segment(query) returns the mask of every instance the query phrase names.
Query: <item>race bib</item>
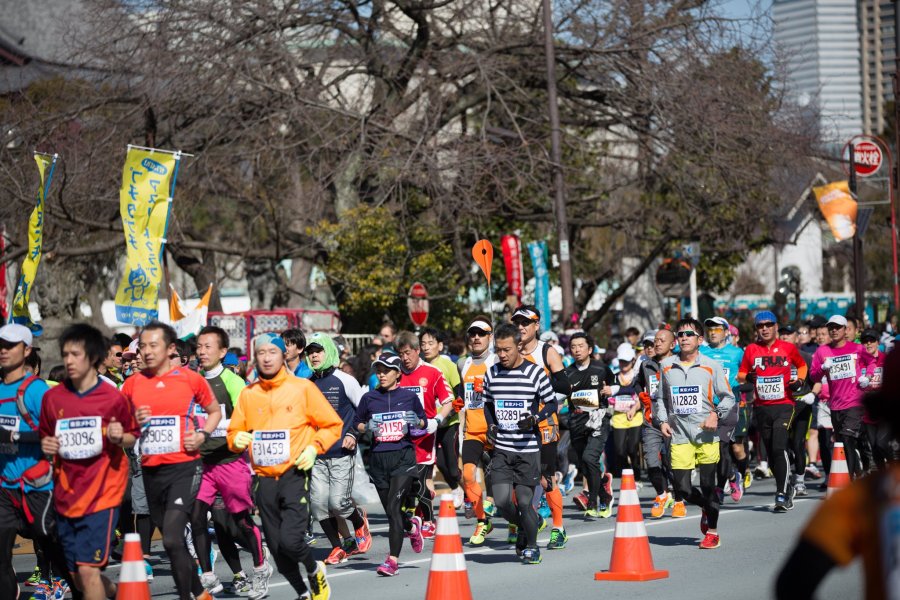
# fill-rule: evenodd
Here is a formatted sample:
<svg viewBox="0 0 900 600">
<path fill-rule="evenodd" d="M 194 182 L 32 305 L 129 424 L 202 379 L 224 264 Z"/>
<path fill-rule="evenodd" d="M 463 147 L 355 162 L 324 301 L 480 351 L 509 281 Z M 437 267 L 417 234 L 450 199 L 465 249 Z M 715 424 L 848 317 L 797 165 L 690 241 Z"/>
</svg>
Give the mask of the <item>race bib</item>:
<svg viewBox="0 0 900 600">
<path fill-rule="evenodd" d="M 573 405 L 577 408 L 584 411 L 593 411 L 599 409 L 599 392 L 595 389 L 589 390 L 580 390 L 573 392 L 570 399 Z"/>
<path fill-rule="evenodd" d="M 420 386 L 401 386 L 413 392 L 417 395 L 423 407 L 425 407 L 425 403 L 424 388 Z"/>
<path fill-rule="evenodd" d="M 380 442 L 396 442 L 402 440 L 407 431 L 407 424 L 404 419 L 405 413 L 402 412 L 375 413 L 372 417 L 378 427 L 374 435 L 376 440 Z"/>
<path fill-rule="evenodd" d="M 829 372 L 829 379 L 833 381 L 854 378 L 856 375 L 855 355 L 843 355 L 832 358 L 832 366 Z"/>
<path fill-rule="evenodd" d="M 495 412 L 498 423 L 498 428 L 505 431 L 518 431 L 518 423 L 526 412 L 524 400 L 496 400 L 495 407 Z"/>
<path fill-rule="evenodd" d="M 290 430 L 262 430 L 264 431 L 253 431 L 252 450 L 252 460 L 253 464 L 261 467 L 278 465 L 290 460 Z"/>
<path fill-rule="evenodd" d="M 870 378 L 870 386 L 873 388 L 880 388 L 882 384 L 882 377 L 883 367 L 876 367 L 873 372 Z"/>
<path fill-rule="evenodd" d="M 760 400 L 771 401 L 784 399 L 785 395 L 784 380 L 782 376 L 772 376 L 770 377 L 758 377 L 756 383 L 756 389 L 757 395 Z"/>
<path fill-rule="evenodd" d="M 483 396 L 481 393 L 475 391 L 473 382 L 465 382 L 465 409 L 483 409 L 484 405 Z"/>
<path fill-rule="evenodd" d="M 674 415 L 686 415 L 695 414 L 700 411 L 701 401 L 700 386 L 672 386 L 670 392 Z"/>
<path fill-rule="evenodd" d="M 100 416 L 86 417 L 61 419 L 56 422 L 55 436 L 59 439 L 59 456 L 64 459 L 71 460 L 85 459 L 95 457 L 101 454 L 103 447 L 102 420 Z"/>
<path fill-rule="evenodd" d="M 230 419 L 226 419 L 223 417 L 219 422 L 215 430 L 211 433 L 210 438 L 223 438 L 227 437 L 227 431 L 230 423 Z"/>
<path fill-rule="evenodd" d="M 649 392 L 651 397 L 655 397 L 659 385 L 659 381 L 655 375 L 650 377 L 649 382 Z"/>
<path fill-rule="evenodd" d="M 150 417 L 149 424 L 141 439 L 141 454 L 146 455 L 159 455 L 179 452 L 181 448 L 180 416 L 160 416 L 158 417 Z"/>
<path fill-rule="evenodd" d="M 730 369 L 727 367 L 723 367 L 723 369 L 726 381 L 730 382 L 731 381 L 730 376 Z"/>
<path fill-rule="evenodd" d="M 1 428 L 11 431 L 19 431 L 20 416 L 0 415 L 0 428 Z M 0 454 L 11 455 L 16 455 L 18 452 L 18 444 L 14 443 L 7 444 L 0 444 Z"/>
<path fill-rule="evenodd" d="M 615 412 L 628 412 L 634 405 L 635 401 L 633 397 L 628 395 L 623 395 L 621 396 L 615 396 L 613 400 L 614 404 L 614 408 Z"/>
</svg>

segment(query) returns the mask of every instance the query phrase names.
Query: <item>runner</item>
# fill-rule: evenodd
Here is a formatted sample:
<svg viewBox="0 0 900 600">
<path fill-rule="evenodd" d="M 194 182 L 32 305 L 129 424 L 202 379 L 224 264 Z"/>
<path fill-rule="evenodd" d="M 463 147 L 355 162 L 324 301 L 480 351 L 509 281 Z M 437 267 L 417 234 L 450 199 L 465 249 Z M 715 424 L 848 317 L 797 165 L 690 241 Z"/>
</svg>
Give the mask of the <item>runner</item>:
<svg viewBox="0 0 900 600">
<path fill-rule="evenodd" d="M 794 410 L 789 429 L 789 448 L 793 471 L 793 478 L 792 483 L 795 496 L 808 496 L 808 491 L 805 484 L 807 464 L 806 442 L 812 421 L 813 411 L 812 406 L 815 401 L 815 395 L 811 390 L 806 378 L 799 379 L 796 369 L 792 367 L 791 374 L 791 380 L 800 380 L 800 385 L 792 391 L 791 395 L 795 402 Z M 779 340 L 796 345 L 808 369 L 812 359 L 811 355 L 799 349 L 799 336 L 796 330 L 791 324 L 779 327 Z"/>
<path fill-rule="evenodd" d="M 873 454 L 874 468 L 883 468 L 887 462 L 894 459 L 894 452 L 892 447 L 890 429 L 887 423 L 875 421 L 867 411 L 864 415 L 863 420 L 867 438 Z M 860 338 L 865 349 L 874 359 L 874 364 L 866 370 L 866 376 L 869 381 L 866 391 L 877 392 L 882 386 L 886 354 L 879 350 L 879 333 L 873 329 L 866 329 L 861 333 Z"/>
<path fill-rule="evenodd" d="M 362 393 L 361 387 L 355 379 L 337 368 L 340 360 L 338 350 L 333 340 L 323 333 L 314 333 L 310 339 L 305 350 L 308 363 L 313 372 L 311 379 L 343 421 L 342 436 L 316 462 L 311 472 L 310 489 L 313 518 L 319 522 L 331 545 L 332 549 L 325 564 L 338 564 L 346 562 L 349 555 L 367 552 L 371 546 L 371 536 L 365 514 L 362 508 L 356 506 L 351 496 L 353 487 L 357 445 L 357 433 L 353 428 L 353 423 Z M 356 534 L 342 541 L 338 529 L 338 519 L 350 520 Z"/>
<path fill-rule="evenodd" d="M 459 454 L 459 444 L 458 440 L 459 424 L 458 410 L 450 412 L 437 431 L 437 466 L 453 496 L 455 508 L 459 508 L 464 503 L 464 490 L 460 487 Z M 420 332 L 419 337 L 422 356 L 426 362 L 440 369 L 455 398 L 463 397 L 460 375 L 455 363 L 443 354 L 445 343 L 445 336 L 434 328 L 425 328 Z"/>
<path fill-rule="evenodd" d="M 294 328 L 283 330 L 281 337 L 284 342 L 286 350 L 285 357 L 285 365 L 289 372 L 293 373 L 295 376 L 308 379 L 312 376 L 312 371 L 307 363 L 303 360 L 304 350 L 306 346 L 306 338 L 304 334 L 300 329 Z"/>
<path fill-rule="evenodd" d="M 19 598 L 19 590 L 12 562 L 13 549 L 17 535 L 20 531 L 39 544 L 50 567 L 42 566 L 41 574 L 44 578 L 38 585 L 36 592 L 54 593 L 57 586 L 52 574 L 71 580 L 65 556 L 58 540 L 55 510 L 51 501 L 53 485 L 50 463 L 43 457 L 38 429 L 42 400 L 49 387 L 44 381 L 27 374 L 25 368 L 26 359 L 32 352 L 33 337 L 29 328 L 16 324 L 7 324 L 0 328 L 0 370 L 3 376 L 0 385 L 0 550 L 0 598 Z M 73 596 L 82 597 L 78 589 L 73 589 Z"/>
<path fill-rule="evenodd" d="M 113 386 L 99 379 L 98 371 L 106 354 L 106 341 L 100 331 L 86 324 L 75 324 L 63 331 L 58 342 L 67 375 L 63 383 L 45 394 L 41 407 L 40 424 L 41 448 L 45 455 L 53 457 L 54 500 L 59 540 L 67 561 L 68 569 L 86 600 L 99 600 L 115 597 L 117 586 L 100 573 L 108 562 L 119 511 L 128 481 L 128 460 L 121 448 L 133 446 L 140 431 L 134 416 L 134 406 Z"/>
<path fill-rule="evenodd" d="M 848 470 L 853 478 L 862 474 L 862 466 L 859 446 L 864 412 L 862 405 L 863 389 L 869 385 L 871 379 L 864 373 L 875 368 L 875 358 L 865 351 L 864 347 L 850 340 L 847 329 L 848 321 L 844 316 L 834 315 L 826 322 L 831 342 L 818 348 L 813 357 L 811 372 L 811 379 L 815 382 L 827 380 L 829 385 L 831 417 L 836 440 L 843 442 L 847 460 Z"/>
<path fill-rule="evenodd" d="M 354 419 L 354 430 L 360 434 L 372 431 L 373 441 L 369 472 L 385 511 L 389 527 L 389 553 L 385 561 L 375 571 L 381 576 L 393 576 L 399 573 L 398 561 L 404 534 L 409 538 L 413 552 L 420 553 L 424 547 L 421 531 L 422 522 L 419 516 L 409 517 L 401 505 L 418 477 L 416 456 L 411 437 L 412 433 L 423 434 L 427 419 L 423 406 L 417 394 L 399 386 L 401 374 L 401 359 L 394 354 L 383 354 L 373 363 L 380 384 L 376 389 L 366 393 L 359 402 Z"/>
<path fill-rule="evenodd" d="M 483 380 L 488 369 L 496 363 L 496 357 L 491 350 L 492 340 L 492 327 L 488 317 L 478 314 L 466 330 L 471 355 L 465 359 L 460 369 L 464 393 L 463 398 L 455 401 L 454 408 L 462 411 L 462 420 L 464 424 L 464 437 L 461 454 L 463 465 L 463 484 L 466 496 L 466 518 L 477 518 L 475 531 L 469 540 L 470 544 L 476 546 L 483 544 L 486 536 L 494 529 L 486 510 L 482 489 L 477 479 L 477 468 L 480 463 L 484 469 L 485 491 L 488 497 L 492 497 L 489 481 L 490 458 L 484 459 L 491 449 L 486 437 L 487 427 L 484 415 L 483 392 Z"/>
<path fill-rule="evenodd" d="M 497 506 L 507 520 L 518 526 L 516 548 L 525 564 L 537 564 L 541 562 L 540 551 L 537 546 L 538 516 L 532 504 L 535 488 L 540 480 L 541 434 L 538 423 L 557 412 L 556 401 L 549 379 L 539 366 L 525 360 L 519 349 L 521 342 L 520 328 L 504 323 L 495 332 L 495 347 L 498 363 L 491 367 L 485 376 L 483 398 L 485 405 L 485 415 L 490 437 L 495 437 L 495 449 L 491 465 L 493 489 Z"/>
<path fill-rule="evenodd" d="M 258 477 L 255 499 L 268 546 L 277 568 L 301 598 L 309 592 L 298 567 L 302 563 L 307 571 L 312 600 L 329 600 L 331 593 L 324 562 L 315 561 L 305 539 L 309 518 L 309 474 L 319 453 L 323 454 L 340 439 L 343 422 L 316 386 L 308 380 L 290 375 L 285 366 L 285 343 L 280 337 L 272 333 L 265 333 L 255 337 L 253 345 L 258 379 L 242 391 L 228 427 L 227 440 L 232 451 L 240 453 L 249 448 L 254 471 Z"/>
<path fill-rule="evenodd" d="M 644 460 L 647 466 L 648 477 L 657 495 L 651 507 L 651 518 L 657 519 L 663 517 L 667 509 L 672 509 L 672 517 L 681 518 L 687 516 L 684 500 L 676 503 L 673 495 L 668 492 L 670 445 L 671 439 L 662 435 L 659 419 L 653 404 L 659 389 L 661 363 L 672 355 L 676 344 L 674 333 L 667 326 L 657 331 L 654 337 L 653 356 L 640 362 L 636 385 L 643 408 L 644 424 L 642 431 L 642 444 Z"/>
<path fill-rule="evenodd" d="M 736 443 L 736 432 L 739 419 L 740 403 L 736 401 L 733 409 L 719 425 L 718 434 L 720 442 L 720 458 L 717 473 L 717 491 L 721 493 L 720 498 L 721 503 L 727 488 L 734 502 L 739 502 L 743 495 L 743 474 L 746 470 L 747 457 L 742 443 Z M 718 362 L 722 367 L 730 387 L 735 394 L 739 386 L 738 373 L 743 355 L 743 351 L 728 342 L 729 323 L 726 319 L 717 316 L 704 320 L 708 345 L 701 345 L 700 352 Z"/>
<path fill-rule="evenodd" d="M 192 517 L 192 536 L 201 571 L 201 583 L 212 595 L 221 592 L 223 587 L 213 570 L 213 563 L 210 558 L 211 543 L 208 531 L 207 513 L 212 513 L 214 528 L 220 549 L 233 573 L 231 588 L 236 591 L 247 591 L 250 599 L 261 598 L 267 594 L 272 568 L 265 558 L 260 532 L 252 517 L 253 502 L 250 495 L 251 475 L 246 455 L 231 453 L 226 440 L 227 427 L 237 400 L 246 383 L 222 364 L 229 345 L 229 337 L 223 329 L 213 326 L 206 326 L 200 330 L 197 339 L 197 354 L 203 376 L 213 392 L 222 410 L 221 421 L 211 436 L 200 448 L 203 465 L 203 474 Z M 249 582 L 241 567 L 235 540 L 251 554 L 254 569 Z M 218 495 L 224 508 L 216 508 Z M 235 539 L 230 535 L 233 530 L 237 534 Z"/>
<path fill-rule="evenodd" d="M 143 483 L 152 520 L 163 531 L 163 544 L 169 558 L 178 594 L 182 600 L 191 600 L 191 594 L 202 599 L 212 598 L 202 585 L 185 544 L 184 531 L 190 519 L 202 476 L 199 448 L 212 434 L 221 419 L 221 409 L 204 377 L 169 359 L 176 354 L 176 331 L 167 324 L 152 322 L 145 326 L 139 337 L 139 351 L 146 368 L 125 380 L 122 392 L 136 408 L 137 419 L 142 429 L 140 445 Z M 194 408 L 198 404 L 208 415 L 203 428 L 199 427 Z"/>
<path fill-rule="evenodd" d="M 581 331 L 571 334 L 570 341 L 570 351 L 576 361 L 565 370 L 572 389 L 568 402 L 570 407 L 569 426 L 572 445 L 579 459 L 578 470 L 587 476 L 587 499 L 584 510 L 587 519 L 608 518 L 612 515 L 613 498 L 603 483 L 602 455 L 610 432 L 610 424 L 608 416 L 609 398 L 603 390 L 613 382 L 613 375 L 602 363 L 593 361 L 590 354 L 594 346 L 593 338 Z M 611 474 L 606 473 L 606 478 L 611 478 Z"/>
<path fill-rule="evenodd" d="M 734 407 L 734 397 L 722 367 L 718 362 L 700 353 L 699 348 L 704 326 L 698 321 L 688 317 L 679 321 L 675 328 L 680 350 L 679 354 L 665 359 L 661 364 L 660 391 L 657 395 L 656 407 L 662 435 L 672 437 L 671 462 L 675 484 L 675 496 L 678 501 L 685 500 L 702 508 L 700 528 L 704 537 L 700 544 L 700 549 L 712 549 L 720 547 L 720 537 L 717 530 L 720 502 L 715 487 L 720 445 L 717 433 L 720 419 L 724 420 Z M 691 472 L 695 467 L 699 470 L 700 490 L 691 486 Z"/>
<path fill-rule="evenodd" d="M 412 438 L 416 451 L 418 478 L 412 487 L 408 508 L 413 506 L 423 519 L 422 534 L 425 539 L 434 538 L 435 528 L 433 512 L 434 485 L 432 477 L 436 456 L 436 431 L 453 410 L 452 403 L 454 396 L 440 369 L 425 362 L 420 356 L 420 346 L 418 337 L 411 332 L 401 331 L 393 341 L 401 362 L 401 373 L 400 386 L 412 390 L 418 395 L 428 419 L 426 427 L 427 435 Z"/>
<path fill-rule="evenodd" d="M 741 383 L 749 382 L 755 385 L 754 418 L 766 456 L 770 459 L 776 482 L 776 494 L 774 512 L 782 513 L 793 508 L 793 487 L 789 485 L 788 476 L 790 468 L 788 460 L 788 431 L 794 407 L 791 390 L 798 388 L 800 381 L 806 377 L 807 369 L 805 362 L 795 346 L 777 339 L 777 319 L 771 311 L 762 311 L 755 316 L 755 323 L 758 339 L 746 347 L 737 378 Z M 791 379 L 792 367 L 796 368 L 796 379 Z"/>
<path fill-rule="evenodd" d="M 640 453 L 641 429 L 644 419 L 638 396 L 638 390 L 634 385 L 637 373 L 635 351 L 630 343 L 622 343 L 617 348 L 616 358 L 619 370 L 615 377 L 615 386 L 611 389 L 614 413 L 611 422 L 618 474 L 625 467 L 633 469 L 637 488 L 641 489 L 642 485 L 640 481 L 641 469 Z"/>
<path fill-rule="evenodd" d="M 537 338 L 540 328 L 540 313 L 537 308 L 531 305 L 521 305 L 514 312 L 511 319 L 512 323 L 518 327 L 521 337 L 521 354 L 524 359 L 541 367 L 550 380 L 553 391 L 556 393 L 554 405 L 558 407 L 559 402 L 564 402 L 572 390 L 565 373 L 562 358 L 557 351 Z M 559 420 L 556 411 L 547 412 L 541 409 L 542 413 L 547 415 L 546 421 L 538 422 L 541 435 L 541 482 L 552 517 L 552 527 L 548 549 L 563 549 L 568 539 L 563 523 L 562 507 L 563 501 L 556 476 L 558 459 L 557 454 L 557 447 L 560 435 L 559 430 Z M 539 529 L 543 528 L 544 521 L 542 517 Z"/>
</svg>

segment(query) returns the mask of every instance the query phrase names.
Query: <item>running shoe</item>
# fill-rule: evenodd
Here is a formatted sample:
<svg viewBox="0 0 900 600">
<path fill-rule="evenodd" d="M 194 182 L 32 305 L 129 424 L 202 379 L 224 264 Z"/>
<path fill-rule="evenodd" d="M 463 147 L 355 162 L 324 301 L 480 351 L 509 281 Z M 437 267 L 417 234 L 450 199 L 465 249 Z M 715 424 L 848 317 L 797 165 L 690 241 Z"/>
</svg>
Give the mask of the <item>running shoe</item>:
<svg viewBox="0 0 900 600">
<path fill-rule="evenodd" d="M 273 569 L 270 563 L 266 562 L 259 567 L 255 567 L 253 571 L 253 577 L 248 592 L 248 597 L 251 600 L 258 600 L 265 597 L 268 593 L 269 581 L 273 573 Z"/>
<path fill-rule="evenodd" d="M 464 515 L 466 519 L 471 519 L 475 517 L 474 504 L 467 500 L 464 503 Z"/>
<path fill-rule="evenodd" d="M 30 577 L 24 582 L 26 586 L 34 587 L 41 583 L 41 569 L 36 565 Z"/>
<path fill-rule="evenodd" d="M 614 500 L 609 503 L 610 504 L 606 504 L 600 503 L 598 511 L 599 517 L 604 519 L 612 517 L 612 513 L 614 502 Z"/>
<path fill-rule="evenodd" d="M 705 535 L 708 531 L 709 528 L 708 523 L 708 518 L 706 510 L 702 508 L 700 523 L 700 527 L 701 533 Z"/>
<path fill-rule="evenodd" d="M 508 526 L 508 530 L 507 543 L 511 544 L 516 543 L 518 534 L 518 529 L 516 525 L 510 524 Z"/>
<path fill-rule="evenodd" d="M 738 503 L 742 499 L 744 491 L 744 487 L 742 483 L 742 479 L 739 473 L 736 473 L 736 477 L 731 483 L 731 497 L 733 502 Z"/>
<path fill-rule="evenodd" d="M 750 488 L 753 482 L 753 476 L 752 472 L 748 471 L 747 472 L 744 476 L 743 481 L 744 484 L 743 487 L 745 491 Z"/>
<path fill-rule="evenodd" d="M 685 502 L 683 501 L 676 501 L 673 505 L 671 517 L 676 518 L 681 518 L 686 517 L 687 514 Z"/>
<path fill-rule="evenodd" d="M 545 518 L 541 518 L 541 521 L 538 528 L 538 532 L 542 532 L 547 526 L 547 521 Z"/>
<path fill-rule="evenodd" d="M 199 595 L 195 597 L 195 600 L 214 600 L 214 598 L 208 591 L 204 590 L 204 591 L 199 594 Z"/>
<path fill-rule="evenodd" d="M 491 517 L 495 516 L 496 510 L 496 506 L 491 500 L 485 499 L 483 503 L 483 509 L 486 515 Z"/>
<path fill-rule="evenodd" d="M 657 496 L 651 508 L 651 518 L 658 519 L 664 516 L 665 510 L 673 507 L 674 501 L 672 494 L 666 493 L 665 496 Z"/>
<path fill-rule="evenodd" d="M 538 548 L 525 548 L 522 553 L 522 560 L 523 564 L 541 564 L 541 557 L 540 552 Z"/>
<path fill-rule="evenodd" d="M 436 531 L 436 526 L 434 522 L 430 521 L 427 521 L 422 524 L 422 537 L 425 539 L 433 539 L 435 535 Z"/>
<path fill-rule="evenodd" d="M 341 548 L 345 552 L 348 557 L 358 554 L 360 554 L 359 546 L 355 537 L 350 537 L 352 538 L 343 539 Z"/>
<path fill-rule="evenodd" d="M 364 554 L 370 549 L 372 542 L 372 536 L 370 532 L 366 511 L 361 506 L 359 509 L 362 515 L 363 521 L 363 525 L 354 532 L 358 553 Z"/>
<path fill-rule="evenodd" d="M 807 488 L 803 482 L 799 482 L 794 485 L 794 495 L 802 497 L 808 496 L 808 492 Z"/>
<path fill-rule="evenodd" d="M 613 488 L 612 490 L 613 477 L 611 473 L 607 472 L 601 476 L 601 482 L 606 492 L 609 497 L 613 497 Z"/>
<path fill-rule="evenodd" d="M 211 594 L 216 594 L 223 591 L 224 587 L 217 576 L 214 572 L 208 572 L 206 573 L 202 573 L 200 577 L 200 582 L 204 589 Z"/>
<path fill-rule="evenodd" d="M 754 478 L 759 479 L 766 479 L 769 475 L 769 469 L 758 466 L 754 469 L 753 474 Z"/>
<path fill-rule="evenodd" d="M 346 552 L 340 547 L 335 547 L 324 561 L 325 565 L 335 565 L 347 562 L 348 556 Z"/>
<path fill-rule="evenodd" d="M 526 535 L 525 535 L 524 531 L 518 531 L 517 538 L 515 544 L 515 548 L 517 556 L 521 558 L 525 549 L 527 545 Z"/>
<path fill-rule="evenodd" d="M 727 480 L 724 485 L 722 489 L 723 495 L 730 495 L 732 487 L 732 482 L 729 480 Z"/>
<path fill-rule="evenodd" d="M 577 468 L 574 464 L 570 464 L 565 475 L 562 480 L 561 491 L 565 496 L 574 489 L 576 476 L 577 472 Z"/>
<path fill-rule="evenodd" d="M 457 487 L 451 492 L 453 499 L 454 508 L 458 509 L 462 506 L 465 499 L 464 491 L 461 487 Z"/>
<path fill-rule="evenodd" d="M 485 541 L 485 537 L 493 528 L 489 522 L 483 521 L 479 521 L 476 525 L 475 531 L 469 540 L 469 544 L 475 546 L 482 545 Z"/>
<path fill-rule="evenodd" d="M 583 492 L 582 492 L 573 497 L 573 502 L 576 507 L 583 511 L 587 510 L 589 503 L 589 499 L 587 495 Z"/>
<path fill-rule="evenodd" d="M 561 549 L 565 548 L 568 538 L 564 528 L 561 529 L 553 528 L 550 535 L 550 539 L 546 549 Z"/>
<path fill-rule="evenodd" d="M 805 476 L 812 480 L 816 480 L 820 478 L 821 474 L 816 465 L 811 463 L 811 464 L 807 465 L 805 469 Z"/>
<path fill-rule="evenodd" d="M 699 545 L 700 549 L 714 549 L 720 547 L 720 539 L 719 535 L 707 533 L 704 538 Z"/>
<path fill-rule="evenodd" d="M 317 569 L 308 575 L 310 591 L 311 591 L 311 600 L 330 600 L 331 593 L 326 574 L 326 567 L 323 562 L 317 560 Z"/>
<path fill-rule="evenodd" d="M 47 580 L 42 580 L 36 585 L 35 585 L 32 593 L 31 600 L 54 600 L 53 588 L 51 583 Z"/>
<path fill-rule="evenodd" d="M 415 553 L 421 553 L 424 546 L 424 542 L 422 534 L 422 523 L 421 518 L 417 516 L 413 516 L 411 519 L 411 529 L 405 534 L 409 538 L 412 549 Z"/>
<path fill-rule="evenodd" d="M 783 494 L 777 494 L 775 501 L 775 505 L 773 511 L 776 513 L 785 513 L 788 509 L 786 505 L 787 501 L 787 496 Z"/>
<path fill-rule="evenodd" d="M 725 492 L 723 488 L 720 488 L 716 487 L 714 491 L 715 491 L 720 507 L 724 502 Z"/>
<path fill-rule="evenodd" d="M 397 575 L 399 571 L 399 566 L 397 562 L 389 557 L 376 569 L 377 574 L 381 576 L 389 577 Z"/>
<path fill-rule="evenodd" d="M 243 571 L 242 571 L 233 575 L 233 579 L 229 585 L 229 592 L 233 594 L 242 594 L 250 591 L 252 585 L 250 580 Z"/>
<path fill-rule="evenodd" d="M 602 518 L 600 511 L 596 508 L 590 508 L 584 512 L 584 516 L 586 520 L 594 520 Z"/>
<path fill-rule="evenodd" d="M 145 565 L 145 570 L 146 576 L 148 581 L 152 581 L 154 578 L 153 571 L 152 567 L 149 562 L 145 559 L 144 561 Z"/>
<path fill-rule="evenodd" d="M 68 583 L 64 578 L 55 577 L 53 583 L 53 596 L 54 600 L 62 600 L 66 595 L 70 593 L 70 588 Z"/>
</svg>

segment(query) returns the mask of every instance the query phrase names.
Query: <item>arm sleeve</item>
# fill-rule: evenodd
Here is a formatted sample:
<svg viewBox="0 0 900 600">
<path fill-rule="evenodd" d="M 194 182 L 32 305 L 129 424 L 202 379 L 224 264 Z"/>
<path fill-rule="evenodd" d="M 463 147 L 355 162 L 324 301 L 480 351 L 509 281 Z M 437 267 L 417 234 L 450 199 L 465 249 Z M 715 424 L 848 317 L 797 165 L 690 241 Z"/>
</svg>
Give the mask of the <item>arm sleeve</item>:
<svg viewBox="0 0 900 600">
<path fill-rule="evenodd" d="M 791 352 L 791 361 L 797 370 L 797 378 L 800 380 L 806 380 L 809 368 L 796 346 L 793 346 Z"/>
<path fill-rule="evenodd" d="M 558 408 L 555 394 L 554 393 L 555 389 L 551 386 L 550 382 L 544 373 L 540 371 L 538 379 L 537 401 L 539 407 L 542 402 L 544 406 L 535 413 L 540 421 L 548 418 L 557 412 Z M 561 371 L 557 373 L 565 378 L 565 374 Z"/>
<path fill-rule="evenodd" d="M 550 374 L 549 382 L 551 385 L 554 392 L 567 396 L 571 394 L 572 388 L 570 382 L 563 369 L 561 370 Z"/>
<path fill-rule="evenodd" d="M 666 379 L 664 371 L 661 369 L 659 375 L 660 379 L 656 395 L 654 399 L 655 414 L 660 422 L 666 422 L 668 419 L 668 415 L 665 404 L 666 385 Z"/>
<path fill-rule="evenodd" d="M 716 409 L 717 414 L 719 418 L 724 418 L 728 414 L 735 404 L 735 396 L 726 378 L 724 369 L 717 362 L 713 368 L 714 380 L 714 394 L 719 400 Z"/>
<path fill-rule="evenodd" d="M 777 600 L 805 600 L 813 598 L 813 594 L 825 577 L 836 564 L 831 557 L 819 547 L 801 539 L 778 574 L 775 590 Z"/>
</svg>

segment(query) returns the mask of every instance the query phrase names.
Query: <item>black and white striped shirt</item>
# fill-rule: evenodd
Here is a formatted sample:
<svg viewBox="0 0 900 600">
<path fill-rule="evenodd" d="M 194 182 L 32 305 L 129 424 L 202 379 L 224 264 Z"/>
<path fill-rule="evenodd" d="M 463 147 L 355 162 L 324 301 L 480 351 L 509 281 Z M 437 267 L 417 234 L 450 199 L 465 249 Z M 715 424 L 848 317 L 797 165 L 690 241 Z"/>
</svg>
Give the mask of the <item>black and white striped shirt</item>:
<svg viewBox="0 0 900 600">
<path fill-rule="evenodd" d="M 495 447 L 500 450 L 523 453 L 540 451 L 540 435 L 537 427 L 530 431 L 520 431 L 516 424 L 527 413 L 535 416 L 545 404 L 552 404 L 555 408 L 555 396 L 549 379 L 541 367 L 529 361 L 524 361 L 518 367 L 507 369 L 498 364 L 493 365 L 485 375 L 483 398 L 486 410 L 490 412 L 493 421 L 498 427 Z"/>
</svg>

